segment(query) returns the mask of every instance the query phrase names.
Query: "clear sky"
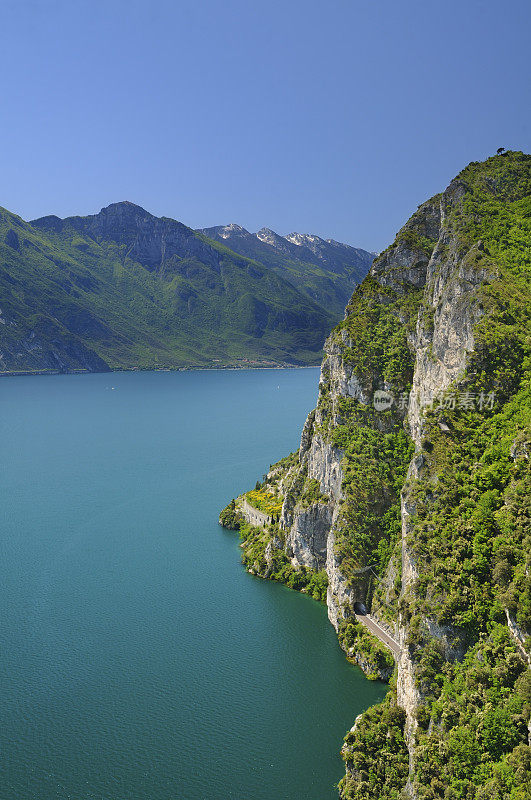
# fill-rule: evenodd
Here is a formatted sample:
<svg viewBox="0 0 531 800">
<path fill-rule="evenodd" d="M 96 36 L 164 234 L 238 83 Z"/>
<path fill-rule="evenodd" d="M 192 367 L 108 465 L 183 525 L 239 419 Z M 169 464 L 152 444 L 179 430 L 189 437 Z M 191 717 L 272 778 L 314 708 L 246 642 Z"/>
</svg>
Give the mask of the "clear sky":
<svg viewBox="0 0 531 800">
<path fill-rule="evenodd" d="M 0 25 L 2 174 L 0 204 L 28 219 L 50 213 L 64 215 L 94 213 L 111 202 L 128 199 L 159 215 L 172 216 L 193 227 L 237 222 L 253 231 L 265 225 L 285 234 L 291 231 L 312 232 L 373 250 L 383 249 L 420 202 L 443 188 L 471 160 L 482 160 L 499 148 L 531 150 L 530 53 L 531 5 L 528 0 L 401 0 L 151 0 L 2 0 Z"/>
</svg>

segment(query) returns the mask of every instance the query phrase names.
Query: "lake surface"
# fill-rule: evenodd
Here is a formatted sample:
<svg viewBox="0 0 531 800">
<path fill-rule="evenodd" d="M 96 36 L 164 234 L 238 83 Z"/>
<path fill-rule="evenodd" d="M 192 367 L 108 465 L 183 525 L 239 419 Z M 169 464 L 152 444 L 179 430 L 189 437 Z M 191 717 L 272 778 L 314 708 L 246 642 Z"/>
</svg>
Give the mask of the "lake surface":
<svg viewBox="0 0 531 800">
<path fill-rule="evenodd" d="M 217 525 L 219 508 L 262 476 L 270 464 L 297 447 L 304 418 L 317 399 L 317 369 L 19 377 L 0 380 L 0 432 L 2 447 L 1 596 L 0 743 L 0 797 L 4 800 L 320 800 L 337 797 L 333 787 L 343 773 L 339 752 L 343 736 L 362 709 L 384 697 L 384 687 L 369 681 L 343 658 L 323 605 L 279 585 L 249 576 L 240 565 L 237 535 Z"/>
</svg>

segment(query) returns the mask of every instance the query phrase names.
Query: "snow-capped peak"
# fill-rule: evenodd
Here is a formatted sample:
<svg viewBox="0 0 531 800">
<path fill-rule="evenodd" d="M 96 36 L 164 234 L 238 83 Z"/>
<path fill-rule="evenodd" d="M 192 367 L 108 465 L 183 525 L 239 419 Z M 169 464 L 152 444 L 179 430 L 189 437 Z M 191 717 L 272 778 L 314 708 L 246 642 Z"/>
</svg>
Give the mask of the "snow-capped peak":
<svg viewBox="0 0 531 800">
<path fill-rule="evenodd" d="M 280 236 L 270 229 L 264 227 L 255 234 L 258 239 L 263 242 L 275 246 Z"/>
<path fill-rule="evenodd" d="M 308 246 L 312 244 L 314 245 L 323 242 L 321 238 L 315 235 L 307 234 L 302 234 L 295 232 L 289 234 L 283 237 L 292 243 L 298 246 Z"/>
<path fill-rule="evenodd" d="M 225 239 L 230 237 L 232 235 L 245 234 L 249 233 L 243 227 L 235 223 L 231 223 L 220 228 L 219 233 L 220 237 Z"/>
</svg>

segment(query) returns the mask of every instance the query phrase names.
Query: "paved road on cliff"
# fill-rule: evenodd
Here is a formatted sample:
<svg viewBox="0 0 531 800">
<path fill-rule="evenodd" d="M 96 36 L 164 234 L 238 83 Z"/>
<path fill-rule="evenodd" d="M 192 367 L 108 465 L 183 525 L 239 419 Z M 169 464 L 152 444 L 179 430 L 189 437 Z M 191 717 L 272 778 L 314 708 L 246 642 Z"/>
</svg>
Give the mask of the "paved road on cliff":
<svg viewBox="0 0 531 800">
<path fill-rule="evenodd" d="M 396 657 L 400 656 L 401 649 L 397 641 L 392 637 L 382 628 L 375 622 L 373 618 L 366 614 L 362 614 L 356 613 L 356 618 L 360 623 L 364 625 L 384 644 L 391 650 Z"/>
</svg>

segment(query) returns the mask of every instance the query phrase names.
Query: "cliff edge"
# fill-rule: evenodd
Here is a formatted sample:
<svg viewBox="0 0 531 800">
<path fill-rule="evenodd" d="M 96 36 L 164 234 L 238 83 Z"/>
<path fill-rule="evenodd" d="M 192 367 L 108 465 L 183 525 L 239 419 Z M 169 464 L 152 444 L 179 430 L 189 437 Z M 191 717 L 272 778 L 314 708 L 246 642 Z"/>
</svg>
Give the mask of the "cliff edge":
<svg viewBox="0 0 531 800">
<path fill-rule="evenodd" d="M 243 559 L 249 570 L 324 599 L 343 648 L 371 677 L 392 680 L 385 702 L 360 716 L 346 737 L 342 751 L 347 771 L 339 786 L 341 798 L 498 799 L 525 800 L 531 778 L 530 559 L 531 439 L 530 337 L 531 327 L 531 156 L 510 152 L 464 168 L 443 193 L 425 202 L 400 230 L 393 244 L 375 260 L 368 276 L 356 290 L 341 322 L 326 341 L 317 405 L 304 424 L 299 451 L 273 466 L 263 482 L 222 512 L 221 523 L 241 529 Z M 383 630 L 396 648 L 373 634 Z M 368 612 L 377 629 L 364 624 Z"/>
</svg>

